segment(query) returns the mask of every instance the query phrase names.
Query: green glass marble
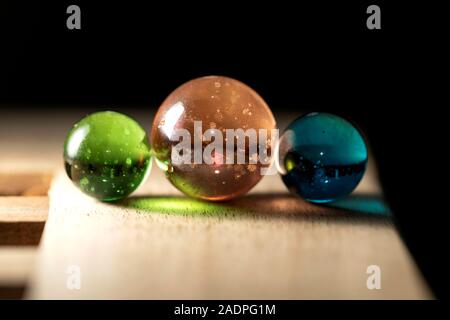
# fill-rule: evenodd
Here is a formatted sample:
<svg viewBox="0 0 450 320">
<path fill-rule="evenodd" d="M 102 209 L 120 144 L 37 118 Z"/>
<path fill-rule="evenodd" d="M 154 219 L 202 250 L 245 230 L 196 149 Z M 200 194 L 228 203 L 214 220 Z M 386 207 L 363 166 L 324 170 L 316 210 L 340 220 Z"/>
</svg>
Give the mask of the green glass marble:
<svg viewBox="0 0 450 320">
<path fill-rule="evenodd" d="M 83 192 L 102 201 L 112 201 L 124 198 L 130 194 L 145 180 L 151 169 L 151 158 L 150 145 L 145 131 L 136 121 L 125 115 L 110 111 L 91 114 L 75 124 L 68 134 L 64 146 L 64 159 L 66 172 L 75 185 Z"/>
</svg>

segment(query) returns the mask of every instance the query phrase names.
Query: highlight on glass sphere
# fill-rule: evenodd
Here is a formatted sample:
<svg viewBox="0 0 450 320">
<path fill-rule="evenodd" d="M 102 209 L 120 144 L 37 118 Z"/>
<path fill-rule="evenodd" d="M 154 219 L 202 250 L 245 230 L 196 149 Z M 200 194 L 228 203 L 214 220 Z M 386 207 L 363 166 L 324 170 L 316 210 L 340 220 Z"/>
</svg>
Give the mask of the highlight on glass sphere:
<svg viewBox="0 0 450 320">
<path fill-rule="evenodd" d="M 352 192 L 360 182 L 365 172 L 368 158 L 367 148 L 363 136 L 349 121 L 335 115 L 327 113 L 309 113 L 295 120 L 290 124 L 280 138 L 279 144 L 277 165 L 283 181 L 290 191 L 311 202 L 318 203 L 327 203 L 343 198 Z"/>
<path fill-rule="evenodd" d="M 188 81 L 172 92 L 161 105 L 154 119 L 151 135 L 151 143 L 157 164 L 164 170 L 169 181 L 182 192 L 192 197 L 213 201 L 228 200 L 244 194 L 259 182 L 270 163 L 273 144 L 272 136 L 276 123 L 271 111 L 265 101 L 250 87 L 234 79 L 221 76 L 207 76 Z"/>
<path fill-rule="evenodd" d="M 136 121 L 125 115 L 110 111 L 92 113 L 79 121 L 69 132 L 64 145 L 64 161 L 67 175 L 80 190 L 89 195 L 103 201 L 112 201 L 124 198 L 133 192 L 147 177 L 151 168 L 151 153 L 147 135 L 145 131 Z"/>
</svg>

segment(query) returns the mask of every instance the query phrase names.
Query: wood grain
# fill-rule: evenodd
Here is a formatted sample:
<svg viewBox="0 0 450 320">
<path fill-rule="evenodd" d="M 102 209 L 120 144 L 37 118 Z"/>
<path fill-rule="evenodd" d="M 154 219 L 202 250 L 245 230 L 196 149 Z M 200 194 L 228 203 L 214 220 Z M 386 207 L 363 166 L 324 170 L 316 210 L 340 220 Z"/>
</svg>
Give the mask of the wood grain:
<svg viewBox="0 0 450 320">
<path fill-rule="evenodd" d="M 37 253 L 30 246 L 0 245 L 0 290 L 0 296 L 20 296 L 27 285 L 26 297 L 34 299 L 56 298 L 61 299 L 95 298 L 106 299 L 186 298 L 191 299 L 281 299 L 285 298 L 302 299 L 422 299 L 433 298 L 390 219 L 378 211 L 365 213 L 326 207 L 314 206 L 289 195 L 278 177 L 266 177 L 248 196 L 226 204 L 206 205 L 184 197 L 168 183 L 156 166 L 147 183 L 127 201 L 115 204 L 100 203 L 85 196 L 72 186 L 62 171 L 52 181 L 48 218 Z M 38 113 L 24 117 L 16 112 L 2 113 L 0 120 L 0 143 L 2 150 L 0 165 L 0 195 L 46 195 L 50 174 L 61 167 L 62 144 L 69 128 L 84 115 L 99 110 L 95 105 L 88 109 L 75 108 L 56 113 Z M 27 197 L 23 200 L 15 197 L 0 197 L 0 224 L 45 222 L 47 210 L 44 198 Z M 376 200 L 381 194 L 373 161 L 369 161 L 369 169 L 355 193 L 361 195 L 352 199 Z M 368 290 L 366 268 L 373 264 L 380 265 L 382 272 L 382 290 Z M 67 288 L 69 266 L 79 266 L 81 273 L 81 290 L 71 290 Z M 148 131 L 152 117 L 151 108 L 133 111 L 127 108 L 125 112 L 139 120 Z M 280 130 L 298 114 L 277 115 Z M 30 271 L 33 276 L 28 284 Z"/>
<path fill-rule="evenodd" d="M 52 175 L 51 173 L 35 172 L 16 172 L 12 173 L 6 172 L 0 172 L 0 196 L 46 196 L 50 185 Z"/>
<path fill-rule="evenodd" d="M 74 188 L 63 172 L 56 176 L 50 192 L 50 210 L 41 245 L 36 269 L 28 296 L 35 299 L 296 299 L 422 299 L 432 297 L 388 216 L 367 214 L 312 205 L 288 194 L 277 176 L 266 177 L 250 195 L 230 203 L 214 205 L 208 205 L 183 197 L 165 180 L 160 171 L 155 169 L 146 185 L 132 199 L 116 204 L 101 203 L 85 196 Z M 366 268 L 373 264 L 380 266 L 382 271 L 382 290 L 368 290 Z M 81 290 L 69 290 L 66 284 L 69 276 L 67 272 L 70 266 L 78 266 L 81 272 Z"/>
<path fill-rule="evenodd" d="M 34 266 L 34 260 L 39 243 L 48 213 L 48 196 L 19 196 L 3 197 L 0 198 L 0 299 L 19 299 L 23 297 L 25 289 Z"/>
<path fill-rule="evenodd" d="M 0 246 L 5 245 L 25 246 L 38 245 L 43 231 L 48 212 L 48 197 L 44 196 L 35 196 L 31 197 L 0 197 Z"/>
<path fill-rule="evenodd" d="M 20 196 L 12 196 L 8 197 L 0 197 L 0 223 L 11 222 L 9 223 L 20 222 L 44 222 L 47 220 L 49 205 L 49 200 L 47 196 L 30 196 L 26 197 Z"/>
</svg>

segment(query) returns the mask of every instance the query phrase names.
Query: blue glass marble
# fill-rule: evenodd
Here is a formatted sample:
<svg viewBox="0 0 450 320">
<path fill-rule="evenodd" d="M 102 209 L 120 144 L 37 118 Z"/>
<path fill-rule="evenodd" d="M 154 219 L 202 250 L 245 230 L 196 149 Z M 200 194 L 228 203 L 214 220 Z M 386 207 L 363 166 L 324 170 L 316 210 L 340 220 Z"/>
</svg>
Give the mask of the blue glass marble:
<svg viewBox="0 0 450 320">
<path fill-rule="evenodd" d="M 280 138 L 279 149 L 279 164 L 278 168 L 283 181 L 290 191 L 311 202 L 318 203 L 327 203 L 343 198 L 354 190 L 362 178 L 366 169 L 368 156 L 367 148 L 363 136 L 351 123 L 344 119 L 335 115 L 327 113 L 309 113 L 292 122 Z"/>
</svg>

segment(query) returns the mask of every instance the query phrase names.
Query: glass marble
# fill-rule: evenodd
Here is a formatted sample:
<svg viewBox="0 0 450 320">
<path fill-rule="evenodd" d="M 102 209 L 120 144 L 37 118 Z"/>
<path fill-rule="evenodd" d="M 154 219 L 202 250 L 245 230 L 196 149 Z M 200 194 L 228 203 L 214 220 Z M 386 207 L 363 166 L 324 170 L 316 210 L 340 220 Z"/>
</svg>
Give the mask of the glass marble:
<svg viewBox="0 0 450 320">
<path fill-rule="evenodd" d="M 202 163 L 192 164 L 186 163 L 174 164 L 171 157 L 172 147 L 180 141 L 173 138 L 174 131 L 181 128 L 187 130 L 193 137 L 199 133 L 194 131 L 194 121 L 201 121 L 203 132 L 208 129 L 220 130 L 227 141 L 226 129 L 241 129 L 246 130 L 251 128 L 256 130 L 265 129 L 269 132 L 264 143 L 268 143 L 267 154 L 271 153 L 270 134 L 276 123 L 271 111 L 266 103 L 253 89 L 241 82 L 227 77 L 219 76 L 208 76 L 189 81 L 176 89 L 167 97 L 158 110 L 153 123 L 150 139 L 157 164 L 166 172 L 166 176 L 173 185 L 184 193 L 192 197 L 212 201 L 219 201 L 228 200 L 244 194 L 260 181 L 262 177 L 260 168 L 267 166 L 259 161 L 255 165 L 249 161 L 250 143 L 246 143 L 244 149 L 246 156 L 245 163 L 226 164 L 225 158 L 230 156 L 237 157 L 236 154 L 230 155 L 225 155 L 215 152 L 213 164 Z M 201 147 L 204 150 L 208 143 L 203 140 Z M 238 151 L 236 146 L 234 152 Z"/>
<path fill-rule="evenodd" d="M 112 201 L 124 198 L 134 191 L 145 179 L 150 172 L 151 164 L 151 155 L 150 146 L 146 132 L 136 121 L 125 115 L 110 111 L 92 113 L 75 124 L 68 134 L 64 146 L 64 159 L 67 175 L 80 190 L 89 195 L 103 201 Z"/>
<path fill-rule="evenodd" d="M 366 168 L 368 156 L 367 148 L 363 136 L 349 121 L 335 115 L 326 113 L 311 113 L 298 118 L 290 124 L 280 138 L 279 145 L 279 154 L 278 169 L 286 186 L 294 193 L 311 202 L 318 203 L 327 203 L 344 197 L 352 192 L 359 183 L 363 176 Z"/>
</svg>

